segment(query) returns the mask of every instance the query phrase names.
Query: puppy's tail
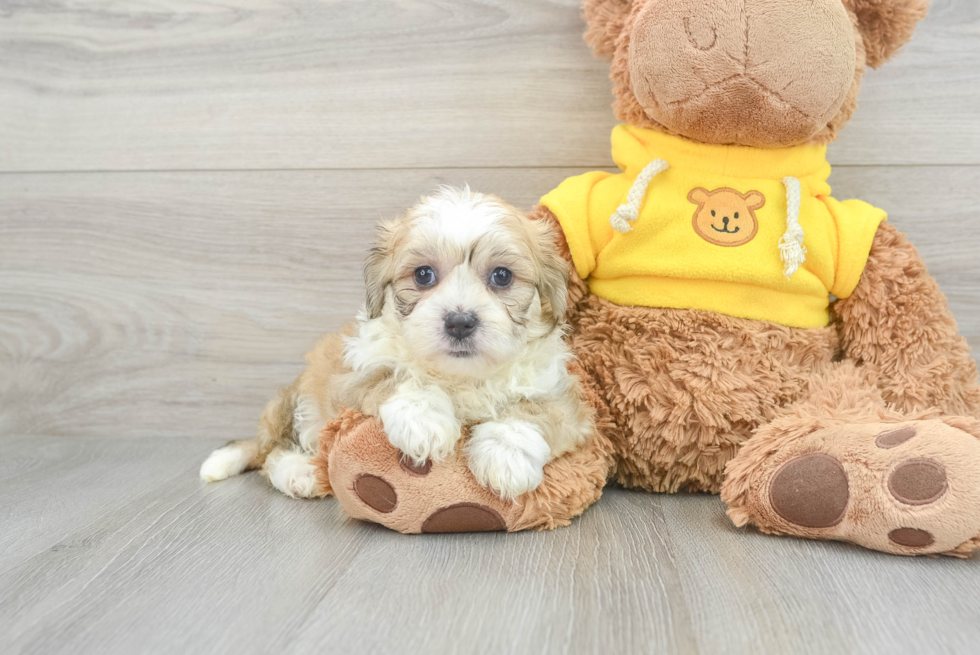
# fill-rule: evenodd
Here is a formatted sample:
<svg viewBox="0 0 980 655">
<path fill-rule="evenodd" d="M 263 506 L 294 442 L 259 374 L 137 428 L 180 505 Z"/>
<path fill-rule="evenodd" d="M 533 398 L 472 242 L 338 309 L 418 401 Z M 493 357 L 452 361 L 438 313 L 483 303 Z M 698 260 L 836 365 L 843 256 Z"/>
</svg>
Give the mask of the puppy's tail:
<svg viewBox="0 0 980 655">
<path fill-rule="evenodd" d="M 200 467 L 200 477 L 207 482 L 219 481 L 239 474 L 245 471 L 261 468 L 270 452 L 277 446 L 287 444 L 293 441 L 294 429 L 294 418 L 297 401 L 295 390 L 291 387 L 282 391 L 267 405 L 259 422 L 258 434 L 254 439 L 234 440 L 212 452 Z"/>
</svg>

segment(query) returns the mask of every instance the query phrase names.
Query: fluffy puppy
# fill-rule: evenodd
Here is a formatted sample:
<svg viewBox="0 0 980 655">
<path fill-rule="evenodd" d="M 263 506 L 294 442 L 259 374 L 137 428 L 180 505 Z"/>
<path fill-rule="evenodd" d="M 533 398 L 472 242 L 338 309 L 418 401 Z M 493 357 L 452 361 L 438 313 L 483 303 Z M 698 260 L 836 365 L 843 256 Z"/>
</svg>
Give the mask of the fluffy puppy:
<svg viewBox="0 0 980 655">
<path fill-rule="evenodd" d="M 403 216 L 379 226 L 376 243 L 365 264 L 366 305 L 354 324 L 338 334 L 327 334 L 307 357 L 309 368 L 267 405 L 255 439 L 232 442 L 216 451 L 202 464 L 201 477 L 211 482 L 261 466 L 274 487 L 295 498 L 318 495 L 313 464 L 319 430 L 345 406 L 379 417 L 391 443 L 416 464 L 444 459 L 455 450 L 464 424 L 472 426 L 464 447 L 469 465 L 478 482 L 509 500 L 538 487 L 543 468 L 549 460 L 581 445 L 593 431 L 592 413 L 582 404 L 578 378 L 566 370 L 571 354 L 563 339 L 567 268 L 556 249 L 554 235 L 546 224 L 528 220 L 521 212 L 494 197 L 448 188 L 423 199 Z"/>
</svg>

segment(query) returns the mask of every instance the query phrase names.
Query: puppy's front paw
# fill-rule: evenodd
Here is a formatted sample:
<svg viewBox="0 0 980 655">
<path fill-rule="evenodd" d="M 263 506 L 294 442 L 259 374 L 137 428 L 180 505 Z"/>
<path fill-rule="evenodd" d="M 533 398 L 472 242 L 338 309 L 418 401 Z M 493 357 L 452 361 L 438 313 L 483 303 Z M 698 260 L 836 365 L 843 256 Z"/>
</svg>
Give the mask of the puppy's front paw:
<svg viewBox="0 0 980 655">
<path fill-rule="evenodd" d="M 430 459 L 435 462 L 442 461 L 452 453 L 461 433 L 461 424 L 455 417 L 451 401 L 444 392 L 421 391 L 397 394 L 380 407 L 379 414 L 385 431 L 391 444 L 419 465 Z"/>
<path fill-rule="evenodd" d="M 266 462 L 266 472 L 272 486 L 288 496 L 295 498 L 313 498 L 322 495 L 318 490 L 315 466 L 311 463 L 309 454 L 295 452 L 289 452 L 280 454 L 273 454 Z"/>
<path fill-rule="evenodd" d="M 502 422 L 489 422 L 475 426 L 465 447 L 470 469 L 479 483 L 489 488 L 507 501 L 537 488 L 542 480 L 544 466 L 551 458 L 551 451 L 537 427 L 527 422 L 518 420 L 507 420 Z"/>
</svg>

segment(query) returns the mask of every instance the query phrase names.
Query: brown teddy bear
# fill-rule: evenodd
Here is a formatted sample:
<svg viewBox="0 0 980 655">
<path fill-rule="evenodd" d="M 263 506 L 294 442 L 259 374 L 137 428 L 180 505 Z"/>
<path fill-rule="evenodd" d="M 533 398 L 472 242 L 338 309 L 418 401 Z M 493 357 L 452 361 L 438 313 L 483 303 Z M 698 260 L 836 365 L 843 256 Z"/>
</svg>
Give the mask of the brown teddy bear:
<svg viewBox="0 0 980 655">
<path fill-rule="evenodd" d="M 604 474 L 625 487 L 661 492 L 698 491 L 720 493 L 736 526 L 751 523 L 766 532 L 841 540 L 892 553 L 967 555 L 980 545 L 980 387 L 975 364 L 937 285 L 912 245 L 886 221 L 884 212 L 859 201 L 838 202 L 831 196 L 826 148 L 853 113 L 865 68 L 882 65 L 906 42 L 926 12 L 928 0 L 757 0 L 740 4 L 723 0 L 585 0 L 586 40 L 598 55 L 611 57 L 616 116 L 627 123 L 614 129 L 611 145 L 620 174 L 597 172 L 571 178 L 543 198 L 531 217 L 553 222 L 574 273 L 570 293 L 572 341 L 599 416 L 599 433 L 587 450 L 551 463 L 541 487 L 512 508 L 475 489 L 462 462 L 446 462 L 439 481 L 427 486 L 402 469 L 373 420 L 324 430 L 322 466 L 324 490 L 333 489 L 351 514 L 408 532 L 422 531 L 429 520 L 444 529 L 511 529 L 560 526 L 598 497 Z M 365 474 L 381 492 L 381 512 L 355 486 Z M 455 520 L 430 519 L 452 505 Z"/>
</svg>

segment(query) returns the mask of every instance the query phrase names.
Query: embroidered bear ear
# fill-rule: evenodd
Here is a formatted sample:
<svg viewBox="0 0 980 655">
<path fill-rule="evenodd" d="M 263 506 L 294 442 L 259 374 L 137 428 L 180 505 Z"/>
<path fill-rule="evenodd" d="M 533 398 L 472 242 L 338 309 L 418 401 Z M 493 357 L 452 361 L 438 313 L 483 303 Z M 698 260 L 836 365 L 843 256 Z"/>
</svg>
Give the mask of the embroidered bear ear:
<svg viewBox="0 0 980 655">
<path fill-rule="evenodd" d="M 583 14 L 588 26 L 584 38 L 586 42 L 597 57 L 611 58 L 615 50 L 617 40 L 623 32 L 626 19 L 630 11 L 632 0 L 583 0 Z"/>
<path fill-rule="evenodd" d="M 766 204 L 766 200 L 763 194 L 757 191 L 751 191 L 746 194 L 743 197 L 749 210 L 756 210 L 761 208 Z"/>
<path fill-rule="evenodd" d="M 709 193 L 707 189 L 700 187 L 690 191 L 688 195 L 688 200 L 694 204 L 701 205 L 708 199 Z"/>
</svg>

